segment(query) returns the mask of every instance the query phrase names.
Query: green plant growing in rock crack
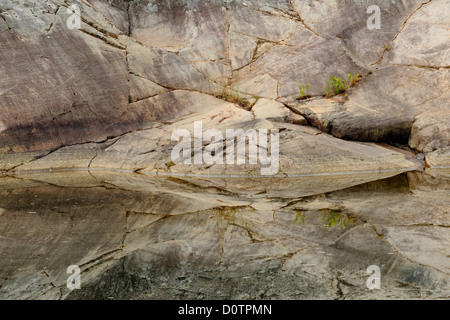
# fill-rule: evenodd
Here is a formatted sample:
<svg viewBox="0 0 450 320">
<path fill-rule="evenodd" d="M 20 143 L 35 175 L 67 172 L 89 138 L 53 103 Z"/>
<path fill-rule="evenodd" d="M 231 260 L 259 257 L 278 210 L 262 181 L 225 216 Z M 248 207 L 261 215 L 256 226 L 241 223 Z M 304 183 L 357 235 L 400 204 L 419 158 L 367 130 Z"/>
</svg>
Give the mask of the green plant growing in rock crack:
<svg viewBox="0 0 450 320">
<path fill-rule="evenodd" d="M 322 224 L 323 228 L 333 228 L 341 224 L 345 230 L 346 226 L 350 224 L 350 225 L 355 224 L 355 221 L 349 216 L 345 214 L 338 210 L 328 209 L 323 209 L 322 212 L 323 219 Z"/>
<path fill-rule="evenodd" d="M 240 95 L 240 93 L 233 88 L 233 85 L 230 90 L 226 85 L 224 85 L 221 91 L 214 94 L 215 97 L 238 105 L 246 109 L 249 105 L 249 101 Z"/>
<path fill-rule="evenodd" d="M 296 217 L 294 221 L 294 223 L 298 223 L 299 219 L 301 219 L 301 224 L 305 224 L 305 215 L 303 211 L 299 210 L 294 210 L 295 214 L 296 212 Z"/>
<path fill-rule="evenodd" d="M 309 85 L 307 82 L 305 85 L 305 89 L 303 89 L 303 85 L 301 84 L 299 84 L 300 95 L 299 96 L 297 99 L 298 100 L 302 100 L 307 99 L 312 97 L 309 93 Z"/>
<path fill-rule="evenodd" d="M 361 74 L 353 75 L 350 72 L 347 76 L 347 80 L 343 80 L 342 78 L 338 77 L 333 77 L 331 74 L 328 79 L 326 91 L 326 97 L 331 97 L 339 94 L 344 92 L 348 89 L 356 84 L 360 78 Z"/>
</svg>

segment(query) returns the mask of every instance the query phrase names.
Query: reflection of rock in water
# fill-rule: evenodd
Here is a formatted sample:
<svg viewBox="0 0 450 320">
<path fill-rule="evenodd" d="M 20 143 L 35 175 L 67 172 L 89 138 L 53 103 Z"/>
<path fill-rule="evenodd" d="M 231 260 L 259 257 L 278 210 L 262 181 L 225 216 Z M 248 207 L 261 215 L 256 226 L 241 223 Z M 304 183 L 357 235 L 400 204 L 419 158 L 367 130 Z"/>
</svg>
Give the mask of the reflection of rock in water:
<svg viewBox="0 0 450 320">
<path fill-rule="evenodd" d="M 380 176 L 354 177 L 326 177 L 256 181 L 248 179 L 208 180 L 157 178 L 134 175 L 93 172 L 95 178 L 88 174 L 56 174 L 23 176 L 21 180 L 13 178 L 1 178 L 0 205 L 3 213 L 0 217 L 0 298 L 9 298 L 158 299 L 188 298 L 193 299 L 214 299 L 389 298 L 446 297 L 449 292 L 449 273 L 448 248 L 450 237 L 448 229 L 449 186 L 446 178 L 435 178 L 422 173 L 410 173 L 380 180 Z M 74 264 L 82 268 L 82 289 L 70 293 L 66 287 L 67 267 Z M 370 292 L 366 286 L 366 268 L 371 265 L 379 265 L 382 273 L 381 290 Z M 324 227 L 324 217 L 333 222 L 330 228 Z M 343 218 L 349 219 L 344 228 Z"/>
<path fill-rule="evenodd" d="M 383 8 L 383 30 L 376 35 L 367 28 L 367 1 L 339 1 L 199 0 L 158 1 L 102 0 L 79 1 L 81 28 L 67 29 L 66 0 L 34 1 L 0 0 L 0 8 L 0 232 L 0 298 L 352 298 L 449 296 L 448 224 L 448 174 L 439 170 L 450 167 L 448 28 L 444 24 L 449 1 L 389 1 Z M 199 163 L 192 166 L 172 158 L 174 130 L 192 130 L 198 120 L 204 130 L 249 130 L 279 130 L 279 154 L 259 141 L 258 164 L 250 164 L 256 153 L 244 151 L 245 165 Z M 361 72 L 361 81 L 342 94 L 328 99 L 327 78 L 343 77 Z M 378 264 L 382 270 L 382 291 L 368 292 L 364 284 L 368 265 Z M 83 290 L 68 293 L 65 284 L 68 265 L 81 266 Z M 261 151 L 270 149 L 279 177 L 261 179 Z M 308 83 L 312 99 L 298 100 L 299 86 Z M 415 173 L 389 178 L 394 174 L 424 169 L 442 178 Z M 233 148 L 217 149 L 213 153 L 222 160 Z M 215 146 L 228 145 L 217 136 Z M 2 177 L 7 173 L 21 178 Z"/>
</svg>

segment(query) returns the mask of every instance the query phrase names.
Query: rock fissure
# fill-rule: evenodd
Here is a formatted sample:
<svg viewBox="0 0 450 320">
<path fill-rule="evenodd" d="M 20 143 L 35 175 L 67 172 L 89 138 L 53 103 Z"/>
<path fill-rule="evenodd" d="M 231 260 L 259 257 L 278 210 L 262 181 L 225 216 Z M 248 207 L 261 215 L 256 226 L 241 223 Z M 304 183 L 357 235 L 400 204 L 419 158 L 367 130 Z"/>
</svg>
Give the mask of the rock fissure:
<svg viewBox="0 0 450 320">
<path fill-rule="evenodd" d="M 392 44 L 398 37 L 405 28 L 409 20 L 425 5 L 429 4 L 433 0 L 429 0 L 425 2 L 423 2 L 406 18 L 401 27 L 394 37 L 388 43 L 380 56 L 377 61 L 368 64 L 370 66 L 379 64 L 383 60 L 385 53 L 389 51 L 389 46 L 390 48 Z"/>
</svg>

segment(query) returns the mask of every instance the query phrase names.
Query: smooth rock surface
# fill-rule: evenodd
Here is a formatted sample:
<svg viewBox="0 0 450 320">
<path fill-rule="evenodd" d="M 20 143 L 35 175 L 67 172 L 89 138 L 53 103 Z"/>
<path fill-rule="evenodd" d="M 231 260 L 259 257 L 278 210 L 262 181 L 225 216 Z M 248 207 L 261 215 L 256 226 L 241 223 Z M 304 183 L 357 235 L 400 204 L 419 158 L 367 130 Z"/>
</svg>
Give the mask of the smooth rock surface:
<svg viewBox="0 0 450 320">
<path fill-rule="evenodd" d="M 363 1 L 298 1 L 184 1 L 169 2 L 156 0 L 134 1 L 111 0 L 69 1 L 56 0 L 28 1 L 26 5 L 14 0 L 4 0 L 0 6 L 0 72 L 5 75 L 0 83 L 0 155 L 3 172 L 63 147 L 80 144 L 110 142 L 126 133 L 157 127 L 168 121 L 172 123 L 190 111 L 189 100 L 184 101 L 172 96 L 170 92 L 183 90 L 203 94 L 200 115 L 209 113 L 209 95 L 219 96 L 224 88 L 245 98 L 264 98 L 274 105 L 280 102 L 307 118 L 308 123 L 339 138 L 362 141 L 401 142 L 420 152 L 428 153 L 447 147 L 449 140 L 449 125 L 448 22 L 444 19 L 449 7 L 449 0 L 373 2 L 381 8 L 381 29 L 367 29 L 367 3 Z M 343 97 L 323 100 L 329 75 L 346 78 L 349 73 L 363 75 L 362 80 Z M 67 23 L 73 13 L 68 8 L 72 3 L 80 7 L 81 29 L 69 29 Z M 277 108 L 272 119 L 305 125 L 300 115 L 286 117 L 286 108 Z M 299 94 L 298 85 L 307 83 L 315 100 L 295 101 Z M 331 109 L 316 108 L 316 103 L 321 106 L 331 104 Z M 107 167 L 120 167 L 120 163 L 110 162 Z M 240 127 L 249 129 L 249 123 L 241 123 Z"/>
</svg>

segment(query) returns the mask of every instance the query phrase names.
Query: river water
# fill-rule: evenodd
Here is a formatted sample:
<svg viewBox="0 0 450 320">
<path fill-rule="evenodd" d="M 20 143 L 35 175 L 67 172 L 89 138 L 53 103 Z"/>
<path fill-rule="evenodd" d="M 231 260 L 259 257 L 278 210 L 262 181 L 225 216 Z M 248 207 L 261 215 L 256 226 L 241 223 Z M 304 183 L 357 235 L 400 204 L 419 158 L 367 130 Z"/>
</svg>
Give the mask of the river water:
<svg viewBox="0 0 450 320">
<path fill-rule="evenodd" d="M 436 170 L 426 172 L 390 173 L 282 178 L 159 177 L 117 172 L 91 171 L 42 173 L 0 178 L 0 299 L 347 299 L 450 298 L 450 199 L 449 170 Z M 81 287 L 73 290 L 68 289 L 68 266 L 79 266 Z"/>
</svg>

